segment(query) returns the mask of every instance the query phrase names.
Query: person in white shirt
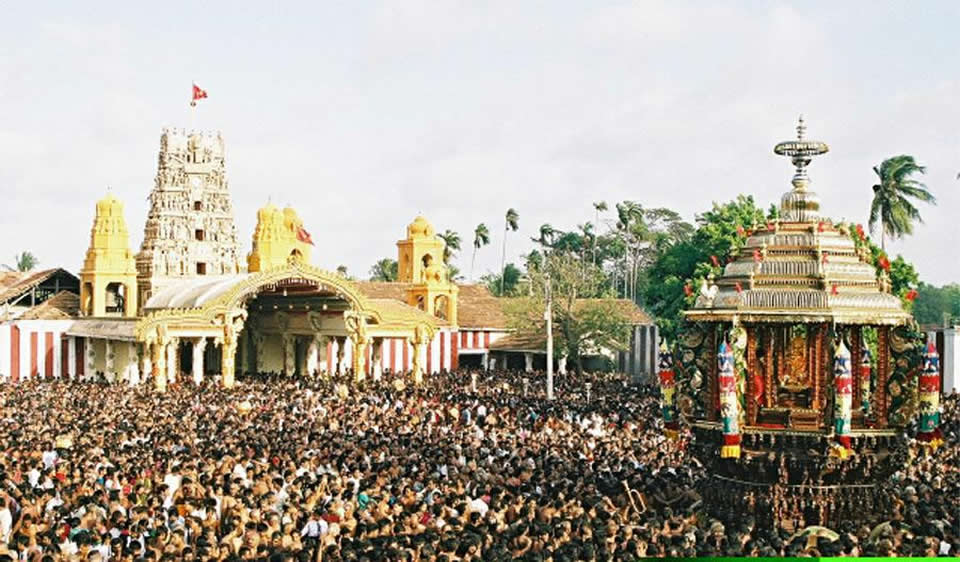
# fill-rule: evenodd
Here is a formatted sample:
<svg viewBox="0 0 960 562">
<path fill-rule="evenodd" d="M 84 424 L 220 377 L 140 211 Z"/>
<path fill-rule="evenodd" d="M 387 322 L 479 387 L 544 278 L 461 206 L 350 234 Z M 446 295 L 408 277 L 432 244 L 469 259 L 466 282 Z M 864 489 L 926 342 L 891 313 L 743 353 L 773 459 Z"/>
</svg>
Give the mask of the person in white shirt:
<svg viewBox="0 0 960 562">
<path fill-rule="evenodd" d="M 9 505 L 9 501 L 5 493 L 0 498 L 0 542 L 5 543 L 3 544 L 9 543 L 10 535 L 13 523 L 12 514 Z"/>
</svg>

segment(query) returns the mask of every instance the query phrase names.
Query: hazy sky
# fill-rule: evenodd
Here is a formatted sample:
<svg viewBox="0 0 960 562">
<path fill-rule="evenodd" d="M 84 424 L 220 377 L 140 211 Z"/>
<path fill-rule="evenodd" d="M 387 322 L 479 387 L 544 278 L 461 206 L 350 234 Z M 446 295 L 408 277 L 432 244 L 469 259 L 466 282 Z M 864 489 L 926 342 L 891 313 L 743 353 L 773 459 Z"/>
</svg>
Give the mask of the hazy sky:
<svg viewBox="0 0 960 562">
<path fill-rule="evenodd" d="M 0 2 L 0 264 L 22 250 L 32 250 L 44 265 L 80 270 L 96 202 L 109 186 L 125 201 L 133 251 L 139 250 L 162 126 L 189 127 L 189 84 L 194 80 L 210 93 L 199 108 L 198 126 L 224 132 L 228 174 L 243 251 L 249 251 L 256 210 L 268 200 L 297 207 L 317 245 L 313 260 L 327 269 L 345 263 L 352 274 L 365 277 L 376 258 L 396 255 L 395 242 L 419 211 L 440 229 L 457 229 L 466 241 L 458 263 L 468 274 L 473 227 L 483 221 L 492 229 L 492 243 L 477 254 L 477 274 L 498 268 L 505 209 L 517 208 L 522 230 L 508 238 L 509 260 L 530 249 L 530 239 L 544 221 L 564 230 L 593 218 L 592 201 L 633 199 L 645 205 L 674 207 L 690 220 L 712 204 L 748 192 L 765 207 L 789 188 L 792 166 L 772 153 L 774 143 L 793 137 L 797 114 L 806 114 L 810 137 L 830 143 L 831 152 L 813 162 L 809 172 L 828 216 L 866 222 L 874 175 L 870 168 L 888 156 L 909 152 L 930 168 L 925 179 L 940 205 L 921 209 L 927 223 L 893 249 L 914 262 L 924 279 L 938 284 L 958 280 L 960 264 L 952 248 L 960 233 L 959 209 L 960 37 L 956 32 L 960 2 L 610 2 L 436 1 L 266 3 L 158 2 Z"/>
</svg>

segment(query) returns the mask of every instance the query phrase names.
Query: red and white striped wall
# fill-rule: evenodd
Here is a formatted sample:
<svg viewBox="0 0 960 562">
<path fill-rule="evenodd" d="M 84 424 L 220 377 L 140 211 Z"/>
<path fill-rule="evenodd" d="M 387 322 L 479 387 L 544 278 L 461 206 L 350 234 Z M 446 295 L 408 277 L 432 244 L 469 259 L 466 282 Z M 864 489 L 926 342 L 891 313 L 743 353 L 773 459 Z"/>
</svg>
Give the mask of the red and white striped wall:
<svg viewBox="0 0 960 562">
<path fill-rule="evenodd" d="M 76 373 L 76 344 L 77 338 L 64 336 L 66 330 L 73 324 L 73 320 L 23 320 L 0 324 L 0 380 L 15 382 L 39 377 L 50 378 L 73 377 Z"/>
</svg>

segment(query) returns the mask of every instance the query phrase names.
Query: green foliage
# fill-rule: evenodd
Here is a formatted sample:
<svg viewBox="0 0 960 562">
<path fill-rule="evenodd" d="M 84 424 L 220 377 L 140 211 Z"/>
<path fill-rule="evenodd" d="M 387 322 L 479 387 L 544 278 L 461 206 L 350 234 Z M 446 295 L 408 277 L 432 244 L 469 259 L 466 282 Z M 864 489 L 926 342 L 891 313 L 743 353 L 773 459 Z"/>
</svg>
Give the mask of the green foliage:
<svg viewBox="0 0 960 562">
<path fill-rule="evenodd" d="M 926 168 L 917 164 L 913 156 L 899 155 L 884 160 L 879 167 L 874 167 L 874 171 L 878 177 L 879 183 L 873 186 L 874 195 L 871 204 L 869 223 L 872 232 L 879 224 L 881 247 L 884 247 L 886 238 L 898 238 L 912 233 L 914 223 L 923 221 L 913 200 L 935 204 L 935 198 L 927 189 L 925 185 L 912 177 L 916 174 L 925 174 Z"/>
<path fill-rule="evenodd" d="M 443 258 L 444 263 L 449 263 L 450 259 L 461 249 L 461 243 L 462 241 L 460 235 L 456 232 L 448 229 L 443 233 L 438 235 L 445 243 Z"/>
<path fill-rule="evenodd" d="M 488 273 L 480 278 L 481 282 L 496 296 L 516 296 L 523 273 L 523 272 L 512 263 L 507 263 L 503 269 L 503 274 Z"/>
<path fill-rule="evenodd" d="M 892 262 L 885 251 L 874 243 L 870 237 L 866 235 L 862 225 L 849 224 L 841 227 L 848 229 L 855 246 L 859 250 L 869 252 L 869 261 L 874 267 L 878 276 L 886 273 L 889 278 L 891 289 L 891 293 L 901 298 L 906 309 L 911 310 L 915 301 L 908 298 L 908 294 L 919 285 L 919 276 L 914 267 L 899 254 Z"/>
<path fill-rule="evenodd" d="M 390 258 L 382 258 L 372 266 L 370 270 L 370 281 L 392 282 L 397 280 L 398 272 L 398 262 Z"/>
<path fill-rule="evenodd" d="M 674 339 L 684 310 L 693 304 L 693 296 L 686 296 L 684 287 L 688 286 L 692 292 L 710 275 L 719 276 L 726 257 L 735 249 L 742 247 L 748 233 L 759 225 L 765 223 L 768 217 L 755 203 L 753 197 L 740 195 L 733 201 L 723 204 L 714 203 L 710 210 L 697 217 L 697 229 L 689 239 L 667 244 L 656 255 L 647 273 L 649 281 L 645 287 L 645 300 L 648 308 L 655 316 L 662 335 L 670 340 Z"/>
<path fill-rule="evenodd" d="M 510 326 L 522 335 L 532 336 L 546 333 L 544 313 L 546 309 L 548 280 L 550 288 L 555 357 L 565 356 L 576 365 L 578 372 L 582 371 L 582 358 L 584 354 L 597 353 L 600 349 L 615 350 L 627 349 L 629 334 L 629 319 L 621 304 L 607 296 L 603 272 L 597 267 L 570 254 L 552 253 L 541 260 L 539 266 L 528 271 L 531 285 L 530 295 L 509 300 L 505 308 Z"/>
<path fill-rule="evenodd" d="M 949 284 L 942 287 L 938 287 L 921 282 L 917 288 L 917 297 L 914 304 L 913 313 L 916 320 L 919 324 L 942 325 L 943 323 L 954 324 L 960 317 L 960 284 Z"/>
<path fill-rule="evenodd" d="M 28 251 L 25 251 L 15 255 L 14 266 L 4 265 L 5 268 L 11 271 L 27 272 L 36 268 L 39 262 L 35 255 Z"/>
<path fill-rule="evenodd" d="M 473 251 L 473 255 L 471 261 L 471 280 L 474 279 L 473 274 L 477 250 L 488 244 L 490 240 L 490 235 L 488 227 L 484 223 L 480 223 L 474 230 Z"/>
</svg>

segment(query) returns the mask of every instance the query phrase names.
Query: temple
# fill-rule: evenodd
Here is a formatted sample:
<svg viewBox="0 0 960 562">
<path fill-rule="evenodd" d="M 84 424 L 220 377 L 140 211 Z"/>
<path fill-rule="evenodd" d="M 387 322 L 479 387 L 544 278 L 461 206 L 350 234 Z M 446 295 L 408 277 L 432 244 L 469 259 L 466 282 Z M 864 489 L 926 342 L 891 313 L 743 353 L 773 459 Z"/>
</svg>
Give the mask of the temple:
<svg viewBox="0 0 960 562">
<path fill-rule="evenodd" d="M 905 461 L 903 430 L 916 415 L 916 375 L 924 362 L 924 337 L 913 329 L 911 316 L 892 293 L 886 271 L 873 267 L 858 235 L 820 215 L 820 199 L 810 188 L 806 169 L 813 157 L 828 152 L 827 144 L 806 139 L 801 117 L 797 139 L 777 144 L 775 153 L 790 157 L 796 169 L 791 188 L 781 199 L 779 219 L 755 227 L 739 250 L 732 254 L 719 278 L 705 280 L 678 343 L 676 385 L 669 384 L 679 414 L 689 423 L 695 437 L 693 450 L 710 472 L 703 493 L 717 516 L 755 516 L 759 524 L 798 528 L 813 524 L 833 525 L 842 520 L 855 520 L 868 510 L 887 509 L 885 493 L 876 485 Z"/>
<path fill-rule="evenodd" d="M 132 253 L 122 200 L 112 191 L 96 204 L 86 259 L 78 277 L 62 270 L 52 270 L 31 285 L 29 276 L 10 277 L 9 299 L 21 305 L 0 322 L 0 378 L 16 381 L 32 377 L 93 377 L 136 384 L 150 383 L 161 393 L 171 384 L 203 381 L 210 376 L 230 388 L 241 373 L 271 372 L 289 375 L 340 375 L 361 382 L 388 372 L 408 374 L 415 384 L 426 375 L 463 366 L 481 369 L 520 365 L 529 370 L 545 366 L 543 342 L 534 345 L 512 337 L 502 302 L 481 285 L 459 284 L 449 278 L 444 242 L 428 219 L 416 216 L 396 243 L 398 278 L 393 282 L 354 281 L 314 265 L 314 243 L 295 208 L 279 208 L 269 201 L 256 212 L 257 221 L 245 259 L 238 238 L 226 175 L 224 139 L 219 133 L 162 131 L 157 171 L 139 253 Z M 652 376 L 656 362 L 656 331 L 652 319 L 630 301 L 619 302 L 635 323 L 629 349 L 609 358 L 636 377 Z M 557 370 L 565 371 L 562 357 Z"/>
</svg>

